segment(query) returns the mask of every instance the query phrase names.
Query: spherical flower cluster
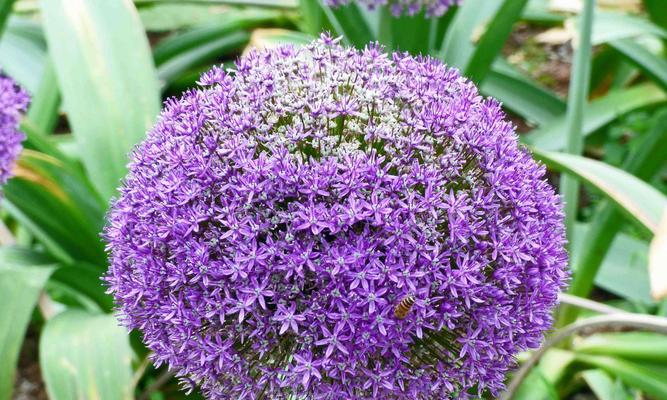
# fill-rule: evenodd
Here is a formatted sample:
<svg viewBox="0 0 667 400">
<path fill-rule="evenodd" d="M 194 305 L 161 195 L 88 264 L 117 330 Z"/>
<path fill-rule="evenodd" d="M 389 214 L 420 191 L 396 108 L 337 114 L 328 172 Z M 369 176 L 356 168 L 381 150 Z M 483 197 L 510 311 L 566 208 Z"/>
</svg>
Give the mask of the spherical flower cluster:
<svg viewBox="0 0 667 400">
<path fill-rule="evenodd" d="M 424 10 L 426 16 L 431 17 L 438 17 L 443 15 L 451 6 L 460 4 L 462 0 L 355 0 L 360 4 L 370 9 L 382 6 L 388 6 L 393 14 L 396 16 L 403 14 L 414 15 Z M 343 6 L 349 4 L 352 0 L 325 0 L 326 4 L 333 7 Z"/>
<path fill-rule="evenodd" d="M 567 279 L 561 204 L 544 177 L 545 172 L 517 142 L 516 134 L 496 101 L 482 98 L 472 83 L 434 59 L 386 53 L 376 44 L 359 51 L 342 47 L 326 34 L 321 39 L 303 48 L 285 47 L 247 54 L 228 72 L 216 67 L 201 77 L 200 88 L 168 101 L 157 125 L 133 154 L 130 171 L 111 210 L 105 234 L 112 264 L 106 278 L 127 326 L 140 330 L 158 365 L 164 363 L 212 399 L 423 399 L 468 398 L 484 391 L 498 392 L 518 350 L 537 347 L 551 323 L 550 311 Z M 416 300 L 404 319 L 395 315 L 396 306 L 411 296 Z"/>
<path fill-rule="evenodd" d="M 15 81 L 0 72 L 0 185 L 4 184 L 11 176 L 14 165 L 22 149 L 22 142 L 25 138 L 24 134 L 19 131 L 19 125 L 21 114 L 26 111 L 29 101 L 29 97 L 27 93 L 17 85 Z"/>
</svg>

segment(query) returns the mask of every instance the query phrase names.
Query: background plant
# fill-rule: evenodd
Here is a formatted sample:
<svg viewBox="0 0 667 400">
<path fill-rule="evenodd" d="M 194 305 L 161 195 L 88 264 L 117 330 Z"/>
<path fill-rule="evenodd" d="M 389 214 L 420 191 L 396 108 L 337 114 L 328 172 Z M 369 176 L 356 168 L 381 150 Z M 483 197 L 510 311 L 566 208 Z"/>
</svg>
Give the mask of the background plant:
<svg viewBox="0 0 667 400">
<path fill-rule="evenodd" d="M 355 4 L 333 9 L 316 0 L 135 0 L 19 0 L 0 0 L 0 67 L 26 87 L 34 100 L 21 126 L 28 138 L 14 178 L 5 187 L 1 214 L 16 244 L 0 248 L 0 399 L 11 398 L 20 350 L 38 340 L 41 374 L 51 399 L 92 398 L 112 399 L 185 397 L 169 374 L 150 366 L 140 342 L 117 327 L 100 279 L 107 263 L 100 235 L 108 202 L 125 170 L 127 152 L 142 138 L 160 109 L 160 101 L 189 87 L 213 64 L 229 63 L 248 46 L 263 47 L 284 43 L 304 44 L 324 29 L 343 36 L 348 45 L 362 46 L 375 39 L 389 48 L 437 56 L 475 81 L 484 93 L 502 101 L 524 134 L 521 139 L 550 167 L 555 186 L 564 172 L 582 186 L 566 182 L 570 194 L 580 195 L 577 207 L 569 207 L 573 278 L 570 294 L 558 315 L 560 328 L 605 312 L 626 323 L 625 328 L 658 326 L 667 313 L 664 247 L 666 233 L 665 158 L 667 151 L 667 13 L 663 0 L 645 0 L 632 9 L 608 9 L 602 0 L 582 15 L 554 10 L 546 0 L 468 0 L 439 18 L 411 17 L 392 18 L 385 8 L 370 11 Z M 667 398 L 667 338 L 655 332 L 616 332 L 616 324 L 596 322 L 592 331 L 578 331 L 544 353 L 513 398 L 568 398 L 578 394 L 604 399 L 631 398 L 640 395 L 657 399 Z M 564 86 L 544 65 L 560 57 L 566 73 L 570 67 L 570 40 L 576 40 L 577 62 Z M 523 31 L 549 34 L 516 43 Z M 592 298 L 596 303 L 580 303 L 579 298 Z"/>
</svg>

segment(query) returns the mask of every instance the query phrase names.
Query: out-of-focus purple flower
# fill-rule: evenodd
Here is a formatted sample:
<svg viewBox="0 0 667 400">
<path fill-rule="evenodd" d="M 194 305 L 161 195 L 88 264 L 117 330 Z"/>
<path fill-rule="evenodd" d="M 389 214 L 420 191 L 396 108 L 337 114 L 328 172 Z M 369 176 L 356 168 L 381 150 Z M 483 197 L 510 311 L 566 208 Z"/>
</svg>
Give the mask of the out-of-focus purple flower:
<svg viewBox="0 0 667 400">
<path fill-rule="evenodd" d="M 403 14 L 411 15 L 415 15 L 423 10 L 428 17 L 438 17 L 443 15 L 452 6 L 460 4 L 463 0 L 325 0 L 326 4 L 333 7 L 344 6 L 354 1 L 370 9 L 385 6 L 389 7 L 392 13 L 396 16 Z"/>
<path fill-rule="evenodd" d="M 19 125 L 21 114 L 26 111 L 29 101 L 29 96 L 16 82 L 9 77 L 5 75 L 0 71 L 0 185 L 4 185 L 11 176 L 14 165 L 22 149 L 22 142 L 25 138 L 24 134 L 19 131 Z"/>
<path fill-rule="evenodd" d="M 165 363 L 186 380 L 195 382 L 210 399 L 405 399 L 469 398 L 485 391 L 497 393 L 517 351 L 538 346 L 551 322 L 551 310 L 567 279 L 561 202 L 544 178 L 545 171 L 520 145 L 498 102 L 481 97 L 474 84 L 434 59 L 386 53 L 375 44 L 360 51 L 341 47 L 327 35 L 305 48 L 284 47 L 245 55 L 228 74 L 217 68 L 201 76 L 201 87 L 167 102 L 159 122 L 134 152 L 129 173 L 110 212 L 106 235 L 111 264 L 107 279 L 126 326 L 140 330 L 158 365 Z M 416 300 L 404 319 L 395 316 L 394 309 L 409 295 Z"/>
</svg>

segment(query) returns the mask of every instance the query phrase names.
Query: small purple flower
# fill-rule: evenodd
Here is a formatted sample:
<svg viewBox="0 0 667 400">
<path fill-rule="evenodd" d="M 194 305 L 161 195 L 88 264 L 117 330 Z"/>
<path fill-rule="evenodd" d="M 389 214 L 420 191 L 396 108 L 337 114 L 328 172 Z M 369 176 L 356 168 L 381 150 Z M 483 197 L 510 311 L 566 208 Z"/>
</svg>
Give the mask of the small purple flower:
<svg viewBox="0 0 667 400">
<path fill-rule="evenodd" d="M 295 315 L 296 309 L 296 304 L 292 303 L 288 308 L 278 303 L 276 315 L 273 319 L 277 322 L 281 322 L 281 326 L 279 331 L 279 335 L 284 334 L 290 328 L 295 334 L 299 333 L 298 323 L 307 320 L 303 315 Z"/>
<path fill-rule="evenodd" d="M 514 129 L 495 100 L 483 98 L 473 84 L 435 59 L 385 53 L 377 44 L 360 51 L 339 46 L 337 39 L 327 36 L 303 48 L 285 47 L 245 55 L 230 72 L 215 68 L 201 78 L 201 87 L 167 102 L 159 122 L 133 154 L 130 171 L 110 211 L 106 234 L 111 264 L 107 279 L 125 325 L 140 330 L 157 363 L 165 363 L 186 380 L 190 379 L 211 399 L 464 399 L 501 390 L 518 351 L 538 346 L 551 322 L 551 310 L 567 280 L 563 217 L 559 198 L 544 178 L 545 170 L 518 144 Z M 416 300 L 404 319 L 397 318 L 393 310 L 408 295 Z"/>
<path fill-rule="evenodd" d="M 342 334 L 346 330 L 343 324 L 339 322 L 335 326 L 332 333 L 326 326 L 321 326 L 323 339 L 315 342 L 315 345 L 320 346 L 326 346 L 326 350 L 324 354 L 324 360 L 329 359 L 335 350 L 340 352 L 345 355 L 349 355 L 349 352 L 343 343 L 348 339 Z"/>
<path fill-rule="evenodd" d="M 301 382 L 304 388 L 308 389 L 310 382 L 312 378 L 317 378 L 317 380 L 321 380 L 322 376 L 318 369 L 322 365 L 323 361 L 319 360 L 313 360 L 312 352 L 307 352 L 303 355 L 295 354 L 294 359 L 296 360 L 297 364 L 294 370 L 296 373 L 302 375 L 302 379 Z"/>
<path fill-rule="evenodd" d="M 389 7 L 392 13 L 396 16 L 403 14 L 414 15 L 424 10 L 428 17 L 438 17 L 443 15 L 451 6 L 460 4 L 463 0 L 324 0 L 328 5 L 334 7 L 343 6 L 355 1 L 364 6 L 370 9 L 383 6 Z"/>
<path fill-rule="evenodd" d="M 19 126 L 21 114 L 26 111 L 29 103 L 29 96 L 23 89 L 18 86 L 16 82 L 9 77 L 5 75 L 0 70 L 0 185 L 4 185 L 12 175 L 12 171 L 18 157 L 22 149 L 22 142 L 25 138 L 25 135 L 19 131 Z"/>
<path fill-rule="evenodd" d="M 266 309 L 266 305 L 265 298 L 273 296 L 274 292 L 272 290 L 266 289 L 269 283 L 267 278 L 260 284 L 254 276 L 251 280 L 251 284 L 248 288 L 241 289 L 241 292 L 249 295 L 247 300 L 249 301 L 249 305 L 253 305 L 255 301 L 258 301 L 260 305 L 263 309 Z"/>
</svg>

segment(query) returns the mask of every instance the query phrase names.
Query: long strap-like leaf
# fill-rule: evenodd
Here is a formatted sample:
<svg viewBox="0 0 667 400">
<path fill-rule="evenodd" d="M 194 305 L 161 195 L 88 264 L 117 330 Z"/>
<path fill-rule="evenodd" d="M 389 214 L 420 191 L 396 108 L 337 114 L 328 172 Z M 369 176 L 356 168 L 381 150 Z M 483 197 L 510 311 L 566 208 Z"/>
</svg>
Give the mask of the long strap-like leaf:
<svg viewBox="0 0 667 400">
<path fill-rule="evenodd" d="M 489 24 L 484 34 L 479 41 L 467 66 L 464 75 L 476 83 L 481 83 L 491 69 L 493 62 L 504 46 L 507 39 L 511 33 L 514 23 L 519 19 L 528 0 L 505 0 Z"/>
<path fill-rule="evenodd" d="M 160 92 L 156 71 L 150 55 L 149 43 L 133 3 L 129 0 L 100 1 L 96 0 L 46 0 L 41 2 L 45 33 L 72 129 L 77 142 L 80 156 L 96 188 L 105 200 L 113 196 L 121 178 L 125 175 L 129 151 L 142 139 L 155 120 L 160 109 Z"/>
<path fill-rule="evenodd" d="M 582 240 L 587 245 L 583 247 L 576 266 L 576 273 L 570 286 L 569 293 L 581 297 L 586 297 L 592 289 L 595 277 L 616 235 L 622 227 L 623 215 L 613 204 L 606 201 L 599 205 L 587 235 Z M 655 124 L 635 153 L 624 163 L 623 170 L 643 180 L 651 179 L 660 169 L 664 164 L 665 143 L 667 143 L 667 109 L 656 120 Z M 575 308 L 566 306 L 560 310 L 559 322 L 561 326 L 572 322 L 576 317 L 579 311 Z"/>
<path fill-rule="evenodd" d="M 38 299 L 39 294 L 54 269 L 52 265 L 45 265 L 39 260 L 33 259 L 27 255 L 16 254 L 3 249 L 0 253 L 0 400 L 10 400 L 16 368 L 16 364 L 28 324 Z"/>
<path fill-rule="evenodd" d="M 15 0 L 0 0 L 0 38 L 5 26 L 13 7 Z"/>
<path fill-rule="evenodd" d="M 577 155 L 582 153 L 584 145 L 583 130 L 584 108 L 587 102 L 589 87 L 592 50 L 592 31 L 595 0 L 585 0 L 579 37 L 575 52 L 570 81 L 566 119 L 566 141 L 565 152 Z M 568 238 L 571 243 L 578 210 L 579 190 L 578 178 L 566 174 L 561 180 L 560 188 L 564 203 L 565 211 L 565 222 Z"/>
</svg>

